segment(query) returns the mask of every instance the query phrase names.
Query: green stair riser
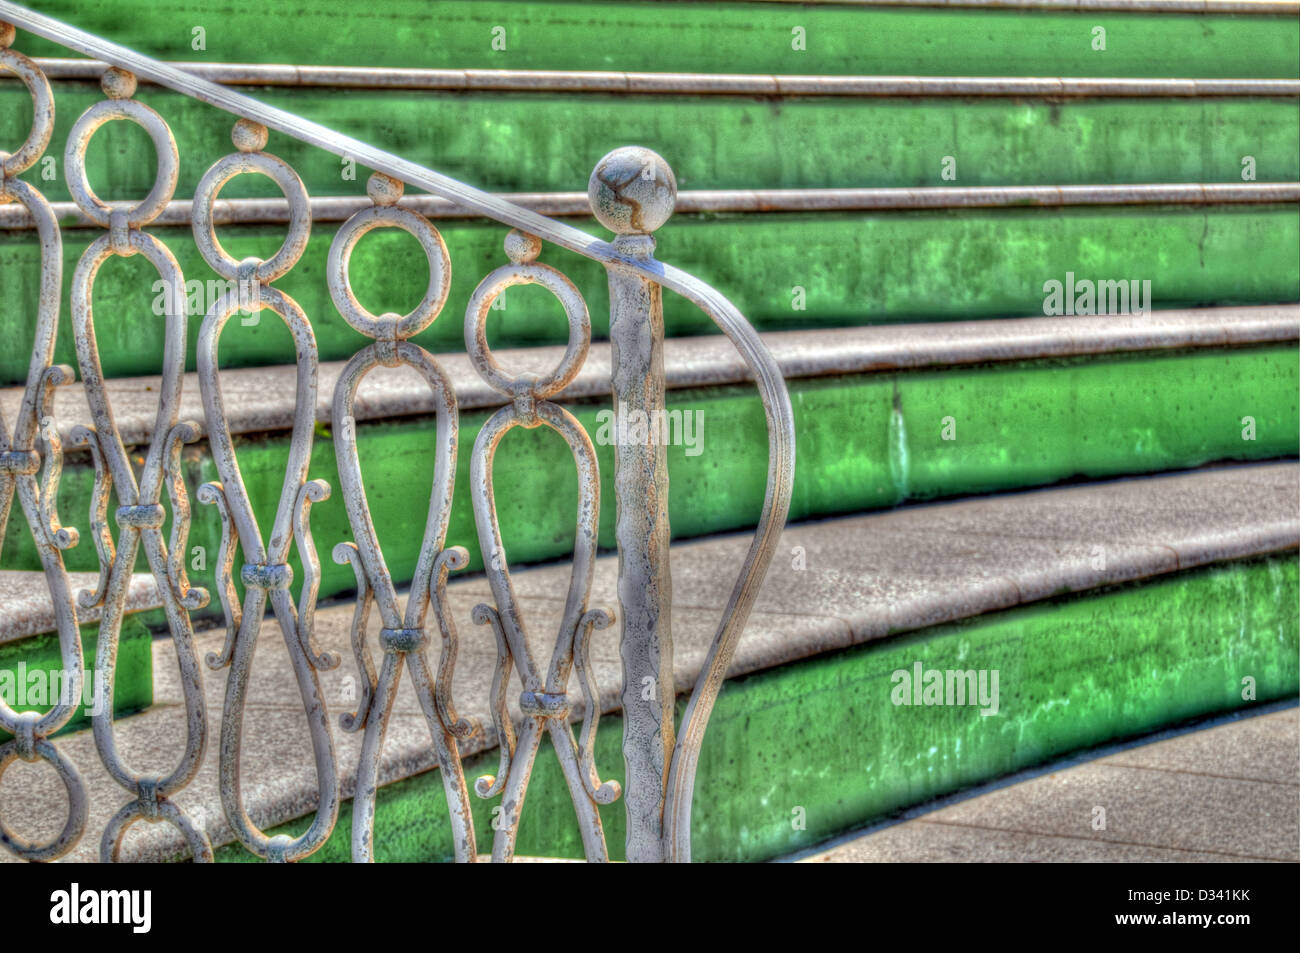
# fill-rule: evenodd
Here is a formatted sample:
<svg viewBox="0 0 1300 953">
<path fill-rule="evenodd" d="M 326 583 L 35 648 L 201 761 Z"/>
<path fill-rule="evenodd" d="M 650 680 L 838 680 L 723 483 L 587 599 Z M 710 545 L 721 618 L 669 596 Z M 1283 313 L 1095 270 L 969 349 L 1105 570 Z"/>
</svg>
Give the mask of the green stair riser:
<svg viewBox="0 0 1300 953">
<path fill-rule="evenodd" d="M 758 861 L 790 853 L 925 802 L 1092 747 L 1152 732 L 1191 719 L 1294 696 L 1298 688 L 1297 563 L 1293 554 L 1228 564 L 999 612 L 785 665 L 725 683 L 710 723 L 699 765 L 693 809 L 693 859 L 700 861 Z M 432 770 L 379 789 L 375 830 L 375 859 L 388 862 L 451 860 L 452 850 L 441 778 Z M 520 827 L 518 853 L 527 856 L 581 857 L 581 845 L 567 789 L 550 745 L 545 742 L 537 760 Z M 911 671 L 918 660 L 926 669 L 999 671 L 999 713 L 984 718 L 976 707 L 893 705 L 894 671 Z M 620 716 L 601 718 L 595 758 L 602 778 L 623 780 Z M 347 801 L 332 836 L 310 862 L 345 862 L 350 859 L 352 802 Z M 625 830 L 623 804 L 600 809 L 612 859 L 622 859 Z M 490 852 L 493 800 L 474 804 L 479 852 Z M 496 772 L 495 751 L 466 760 L 467 778 Z M 247 862 L 255 859 L 236 844 L 218 849 L 218 861 Z M 298 835 L 310 821 L 301 818 L 273 831 Z M 1254 679 L 1254 701 L 1244 699 L 1243 678 Z"/>
<path fill-rule="evenodd" d="M 1092 280 L 1149 280 L 1154 308 L 1300 301 L 1300 218 L 1293 204 L 1249 207 L 957 210 L 898 213 L 678 216 L 658 232 L 661 259 L 702 277 L 724 292 L 760 331 L 1043 314 L 1047 280 L 1065 281 L 1067 272 Z M 105 262 L 95 283 L 97 337 L 106 376 L 157 374 L 162 352 L 161 318 L 155 312 L 157 274 L 143 256 Z M 508 229 L 482 221 L 443 221 L 439 226 L 453 260 L 451 291 L 441 318 L 414 340 L 435 352 L 464 350 L 463 317 L 470 294 L 484 276 L 507 261 L 501 246 Z M 358 297 L 375 313 L 408 311 L 424 294 L 429 274 L 422 250 L 410 236 L 392 230 L 366 236 L 352 257 L 351 272 Z M 39 284 L 39 250 L 29 233 L 0 234 L 0 271 L 6 278 L 0 308 L 0 340 L 15 342 L 0 354 L 0 383 L 25 379 Z M 316 227 L 302 261 L 275 285 L 295 298 L 312 320 L 322 360 L 345 360 L 368 341 L 345 324 L 329 299 L 324 271 L 336 225 Z M 490 312 L 489 333 L 494 347 L 565 342 L 568 331 L 557 302 L 541 288 L 513 288 L 504 295 L 504 310 Z M 255 327 L 232 327 L 223 338 L 223 367 L 292 363 L 292 339 L 271 312 L 262 312 Z M 600 264 L 550 246 L 541 258 L 569 275 L 585 295 L 597 339 L 608 332 L 608 284 Z M 65 231 L 63 302 L 56 359 L 76 366 L 69 304 L 71 280 L 80 254 L 103 230 Z M 270 257 L 283 239 L 283 227 L 221 229 L 222 241 L 231 255 Z M 206 289 L 217 277 L 200 257 L 188 229 L 154 229 L 177 257 L 187 279 Z M 685 298 L 664 295 L 666 331 L 670 337 L 715 331 L 709 319 Z M 212 302 L 196 293 L 188 343 L 190 368 L 204 308 Z"/>
<path fill-rule="evenodd" d="M 588 94 L 442 93 L 428 91 L 255 88 L 249 94 L 453 177 L 493 191 L 582 191 L 597 159 L 613 148 L 634 143 L 658 150 L 672 165 L 680 189 L 816 188 L 1188 182 L 1242 182 L 1243 156 L 1252 156 L 1258 182 L 1300 180 L 1300 115 L 1294 98 L 1115 100 L 832 98 L 765 100 L 726 96 L 632 97 Z M 175 198 L 189 198 L 208 166 L 232 150 L 230 114 L 174 93 L 148 87 L 137 97 L 163 115 L 177 139 L 181 170 Z M 153 187 L 155 148 L 143 130 L 128 123 L 112 123 L 96 134 L 87 157 L 88 177 L 99 195 L 119 199 L 141 198 Z M 290 163 L 314 196 L 357 194 L 368 171 L 346 181 L 340 157 L 274 133 L 267 149 Z M 68 132 L 80 113 L 104 97 L 97 84 L 56 82 L 56 128 L 48 154 L 57 157 L 60 172 Z M 0 87 L 0 142 L 19 142 L 30 126 L 30 100 L 23 87 L 13 82 Z M 243 176 L 222 189 L 221 198 L 279 196 L 278 187 L 261 176 Z M 48 167 L 39 164 L 22 175 L 51 201 L 71 200 L 62 174 L 47 182 Z M 941 176 L 945 156 L 955 158 L 955 178 Z"/>
<path fill-rule="evenodd" d="M 798 453 L 791 519 L 860 511 L 915 501 L 1044 485 L 1074 477 L 1101 478 L 1195 466 L 1214 460 L 1253 460 L 1295 455 L 1300 450 L 1297 348 L 1286 346 L 1051 361 L 790 382 Z M 762 504 L 767 455 L 764 416 L 758 399 L 748 387 L 668 393 L 670 408 L 695 411 L 703 421 L 699 456 L 686 456 L 684 446 L 669 447 L 673 536 L 685 538 L 754 526 Z M 544 428 L 511 433 L 499 447 L 495 467 L 496 501 L 511 564 L 565 557 L 572 551 L 577 493 L 576 473 L 563 440 Z M 432 475 L 435 435 L 431 417 L 360 424 L 359 441 L 368 499 L 391 572 L 400 581 L 410 580 L 419 545 L 419 529 L 412 524 L 412 492 L 422 499 Z M 352 537 L 341 498 L 332 442 L 318 437 L 308 475 L 331 483 L 333 498 L 312 507 L 311 519 L 323 570 L 320 598 L 348 592 L 356 585 L 351 570 L 329 559 L 334 543 Z M 287 460 L 287 435 L 238 439 L 239 464 L 264 533 L 270 527 Z M 467 546 L 473 571 L 482 567 L 468 489 L 471 448 L 486 413 L 472 410 L 462 416 L 455 506 L 446 544 Z M 202 546 L 204 564 L 189 563 L 191 581 L 214 592 L 208 615 L 220 615 L 213 579 L 221 527 L 211 507 L 195 504 L 189 551 Z M 84 528 L 93 473 L 75 457 L 65 472 L 60 509 L 64 520 Z M 614 547 L 613 447 L 596 446 L 602 475 L 601 546 Z M 185 451 L 188 491 L 219 476 L 205 446 Z M 36 558 L 20 524 L 6 538 L 6 567 L 27 569 Z M 86 543 L 64 554 L 70 568 L 94 570 L 95 550 Z M 593 438 L 599 440 L 598 403 L 570 407 Z M 1242 417 L 1255 418 L 1255 441 L 1242 440 Z M 955 440 L 943 440 L 946 417 L 954 418 Z"/>
<path fill-rule="evenodd" d="M 153 701 L 152 634 L 138 616 L 128 616 L 123 622 L 119 638 L 113 708 L 116 715 L 123 716 L 149 707 Z M 0 691 L 4 692 L 6 701 L 13 703 L 18 696 L 9 696 L 10 690 L 17 692 L 19 679 L 25 675 L 29 680 L 27 686 L 47 692 L 57 683 L 51 676 L 57 672 L 62 677 L 62 658 L 57 634 L 48 633 L 0 645 Z M 99 623 L 87 623 L 80 628 L 86 677 L 93 690 Z M 57 734 L 61 734 L 89 727 L 90 721 L 86 706 L 82 703 L 69 721 Z M 28 693 L 25 704 L 11 705 L 18 711 L 47 711 L 52 705 L 43 703 L 34 695 Z M 0 728 L 0 744 L 10 740 L 12 735 Z"/>
<path fill-rule="evenodd" d="M 433 12 L 424 0 L 397 0 L 381 5 L 342 4 L 329 0 L 271 6 L 254 0 L 228 0 L 216 10 L 194 0 L 115 0 L 96 7 L 72 0 L 39 0 L 31 5 L 78 27 L 161 59 L 435 68 L 630 70 L 777 73 L 1092 76 L 1296 77 L 1300 68 L 1300 27 L 1294 17 L 981 10 L 891 9 L 763 3 L 565 2 L 443 0 Z M 22 34 L 15 46 L 31 55 L 67 55 L 56 45 Z M 1106 50 L 1093 50 L 1093 28 L 1106 28 Z M 806 50 L 793 50 L 793 28 L 804 27 Z M 193 50 L 194 27 L 204 27 L 206 50 Z M 493 50 L 493 27 L 504 27 L 505 50 Z"/>
</svg>

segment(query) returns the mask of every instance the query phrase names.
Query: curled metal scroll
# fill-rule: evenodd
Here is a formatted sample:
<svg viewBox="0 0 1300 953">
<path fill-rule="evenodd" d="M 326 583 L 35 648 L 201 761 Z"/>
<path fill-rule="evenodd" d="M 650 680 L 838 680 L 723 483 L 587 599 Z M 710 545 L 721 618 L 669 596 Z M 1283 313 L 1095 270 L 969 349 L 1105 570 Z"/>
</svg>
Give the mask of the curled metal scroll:
<svg viewBox="0 0 1300 953">
<path fill-rule="evenodd" d="M 76 349 L 94 426 L 80 435 L 93 446 L 101 464 L 90 518 L 100 533 L 110 476 L 120 505 L 114 513 L 119 532 L 115 547 L 97 539 L 101 560 L 101 584 L 83 602 L 103 601 L 96 662 L 105 695 L 93 720 L 95 742 L 107 772 L 136 798 L 123 807 L 101 839 L 100 852 L 102 860 L 116 860 L 124 833 L 138 820 L 171 822 L 185 837 L 197 861 L 213 859 L 207 835 L 172 799 L 197 773 L 207 742 L 206 712 L 189 611 L 207 604 L 207 591 L 188 587 L 175 552 L 171 558 L 162 532 L 167 513 L 159 498 L 166 488 L 172 511 L 172 545 L 183 545 L 188 532 L 189 509 L 179 468 L 180 446 L 199 438 L 198 425 L 178 420 L 186 347 L 186 322 L 183 275 L 174 257 L 159 239 L 140 230 L 162 211 L 175 189 L 179 161 L 167 123 L 153 110 L 130 98 L 137 86 L 133 74 L 109 68 L 100 82 L 108 99 L 93 105 L 78 118 L 68 136 L 64 166 L 69 190 L 81 211 L 109 232 L 90 244 L 80 259 L 72 281 L 72 314 Z M 112 695 L 119 637 L 133 566 L 141 546 L 158 585 L 177 657 L 187 716 L 185 748 L 175 768 L 164 777 L 137 774 L 124 764 L 116 749 Z M 162 380 L 154 431 L 138 482 L 114 420 L 106 389 L 95 335 L 92 306 L 93 286 L 100 267 L 109 257 L 142 254 L 157 270 L 166 288 Z M 85 152 L 91 137 L 103 124 L 120 118 L 137 123 L 151 136 L 158 154 L 156 182 L 146 199 L 130 207 L 102 202 L 90 188 L 85 175 Z"/>
<path fill-rule="evenodd" d="M 89 804 L 85 785 L 77 769 L 48 738 L 70 721 L 83 694 L 84 664 L 77 615 L 60 551 L 76 544 L 76 533 L 59 527 L 55 502 L 62 459 L 57 432 L 50 415 L 53 386 L 73 380 L 72 369 L 52 365 L 56 339 L 62 275 L 62 243 L 55 216 L 47 201 L 34 187 L 15 177 L 39 161 L 50 140 L 54 122 L 54 103 L 47 79 L 31 59 L 8 48 L 15 31 L 6 23 L 0 23 L 0 70 L 15 73 L 28 88 L 33 100 L 33 125 L 25 142 L 12 154 L 0 153 L 0 202 L 18 200 L 36 222 L 41 254 L 40 291 L 34 340 L 24 396 L 12 428 L 0 418 L 0 548 L 15 492 L 29 526 L 51 596 L 59 642 L 63 689 L 48 711 L 18 713 L 0 696 L 0 726 L 14 737 L 0 746 L 0 777 L 14 761 L 45 761 L 53 767 L 68 791 L 69 813 L 61 831 L 46 843 L 35 843 L 10 830 L 0 818 L 0 845 L 27 861 L 53 861 L 73 848 L 83 834 Z"/>
<path fill-rule="evenodd" d="M 364 691 L 358 711 L 340 719 L 344 730 L 364 730 L 353 809 L 353 860 L 373 861 L 373 830 L 380 755 L 403 667 L 407 667 L 430 731 L 448 802 L 456 860 L 469 863 L 476 859 L 474 825 L 457 742 L 476 733 L 478 727 L 457 716 L 451 694 L 457 647 L 456 629 L 445 599 L 447 572 L 468 566 L 468 552 L 462 547 L 443 548 L 450 520 L 458 434 L 458 405 L 451 381 L 431 354 L 406 339 L 431 325 L 445 303 L 450 281 L 450 261 L 442 238 L 426 218 L 396 205 L 404 186 L 399 182 L 376 173 L 366 187 L 374 204 L 352 216 L 337 232 L 329 252 L 327 278 L 332 300 L 348 324 L 375 341 L 353 356 L 337 380 L 332 404 L 337 465 L 355 543 L 335 547 L 335 561 L 351 563 L 358 581 L 358 606 L 351 636 Z M 436 406 L 437 445 L 430 501 L 422 543 L 404 614 L 400 608 L 395 587 L 383 555 L 365 494 L 357 446 L 354 404 L 360 381 L 377 366 L 394 367 L 404 364 L 418 371 L 430 387 Z M 404 229 L 419 241 L 429 261 L 430 282 L 424 299 L 407 315 L 372 315 L 357 302 L 349 282 L 348 265 L 353 248 L 365 233 L 384 226 Z M 379 639 L 385 654 L 377 675 L 365 644 L 365 627 L 371 604 L 377 605 L 383 623 Z M 430 608 L 440 630 L 441 652 L 436 677 L 426 657 L 426 621 Z"/>
<path fill-rule="evenodd" d="M 261 151 L 268 139 L 265 127 L 240 119 L 231 137 L 239 151 L 215 162 L 195 189 L 193 227 L 196 243 L 211 268 L 238 286 L 215 301 L 202 322 L 197 349 L 197 369 L 210 444 L 221 482 L 203 485 L 199 500 L 217 506 L 224 532 L 217 566 L 219 589 L 228 626 L 226 648 L 207 662 L 213 669 L 229 665 L 221 731 L 219 786 L 224 812 L 240 842 L 253 854 L 274 862 L 293 862 L 310 855 L 325 843 L 336 823 L 340 800 L 335 753 L 317 671 L 335 668 L 340 660 L 318 652 L 312 642 L 319 564 L 309 528 L 309 507 L 328 498 L 331 488 L 323 480 L 307 480 L 315 419 L 318 355 L 313 329 L 296 301 L 269 283 L 288 272 L 306 249 L 310 228 L 308 192 L 298 176 L 285 161 Z M 239 310 L 255 313 L 267 309 L 280 317 L 294 338 L 297 370 L 295 408 L 286 472 L 269 540 L 265 544 L 241 473 L 226 415 L 218 363 L 219 339 L 230 317 Z M 318 804 L 312 825 L 300 837 L 269 836 L 257 828 L 244 808 L 240 772 L 245 702 L 253 658 L 268 600 L 283 635 L 306 714 L 317 774 Z M 211 212 L 219 191 L 231 178 L 246 172 L 262 173 L 277 181 L 291 206 L 288 236 L 273 258 L 236 261 L 223 250 L 216 236 Z M 294 579 L 288 556 L 295 542 L 304 570 L 299 606 L 295 609 L 290 587 Z M 238 604 L 231 575 L 237 542 L 247 561 L 239 573 L 246 590 L 243 605 Z"/>
<path fill-rule="evenodd" d="M 548 732 L 571 792 L 588 861 L 609 860 L 598 805 L 611 803 L 622 793 L 617 781 L 600 782 L 593 758 L 594 730 L 600 707 L 588 656 L 590 629 L 608 627 L 614 616 L 609 610 L 588 610 L 598 539 L 600 495 L 599 471 L 591 440 L 577 419 L 551 400 L 575 378 L 586 358 L 591 336 L 588 310 L 577 288 L 556 269 L 535 262 L 542 245 L 535 236 L 512 231 L 505 244 L 512 263 L 490 273 L 474 291 L 465 314 L 466 347 L 479 376 L 512 403 L 499 410 L 481 427 L 471 457 L 471 487 L 479 541 L 496 606 L 481 605 L 475 610 L 474 621 L 492 626 L 498 642 L 498 661 L 492 689 L 492 704 L 501 754 L 499 773 L 478 779 L 475 790 L 482 798 L 504 793 L 491 856 L 494 862 L 509 862 L 514 856 L 519 822 L 531 772 L 543 732 Z M 564 612 L 549 666 L 543 677 L 530 650 L 524 620 L 512 587 L 494 500 L 492 459 L 503 436 L 516 426 L 531 428 L 544 425 L 562 435 L 573 454 L 578 473 L 579 495 L 574 559 Z M 545 376 L 506 373 L 496 362 L 487 343 L 486 320 L 493 302 L 507 287 L 522 284 L 542 285 L 559 299 L 569 321 L 569 344 L 557 367 Z M 568 683 L 575 664 L 585 699 L 585 719 L 581 745 L 575 741 L 569 719 Z M 523 689 L 519 702 L 525 718 L 516 740 L 504 697 L 512 667 L 517 668 Z"/>
</svg>

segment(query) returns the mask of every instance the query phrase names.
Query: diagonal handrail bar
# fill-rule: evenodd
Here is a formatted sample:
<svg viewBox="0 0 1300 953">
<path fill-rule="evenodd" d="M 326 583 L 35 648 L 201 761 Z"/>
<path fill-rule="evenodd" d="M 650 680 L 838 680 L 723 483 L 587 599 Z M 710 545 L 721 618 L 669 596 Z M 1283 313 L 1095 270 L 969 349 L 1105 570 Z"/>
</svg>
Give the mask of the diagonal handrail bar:
<svg viewBox="0 0 1300 953">
<path fill-rule="evenodd" d="M 0 0 L 0 18 L 43 38 L 243 118 L 247 118 L 299 140 L 361 164 L 589 258 L 606 263 L 619 262 L 670 288 L 675 279 L 652 263 L 618 254 L 612 244 L 571 226 L 553 220 L 508 201 L 312 121 L 194 75 L 168 63 L 154 59 L 7 0 Z M 679 272 L 680 279 L 695 280 Z"/>
</svg>

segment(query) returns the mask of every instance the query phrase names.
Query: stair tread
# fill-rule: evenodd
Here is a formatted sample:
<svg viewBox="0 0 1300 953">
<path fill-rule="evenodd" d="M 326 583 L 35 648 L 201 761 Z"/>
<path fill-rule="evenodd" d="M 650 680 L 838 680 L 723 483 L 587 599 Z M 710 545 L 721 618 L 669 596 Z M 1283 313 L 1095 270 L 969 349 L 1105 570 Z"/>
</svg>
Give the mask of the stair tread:
<svg viewBox="0 0 1300 953">
<path fill-rule="evenodd" d="M 1079 591 L 1300 546 L 1300 462 L 1282 462 L 1218 468 L 959 500 L 787 526 L 730 672 L 732 677 L 891 635 Z M 278 625 L 265 621 L 249 687 L 243 760 L 245 798 L 251 817 L 264 828 L 308 814 L 314 809 L 316 785 L 302 712 Z M 693 683 L 751 537 L 744 533 L 677 543 L 672 548 L 675 677 L 679 690 Z M 449 583 L 448 600 L 462 640 L 454 694 L 462 715 L 479 720 L 487 730 L 462 746 L 465 756 L 494 746 L 487 702 L 496 649 L 490 633 L 468 621 L 471 608 L 491 595 L 482 576 Z M 141 768 L 171 764 L 183 743 L 184 708 L 170 643 L 155 642 L 155 707 L 117 722 L 118 745 L 129 762 Z M 406 680 L 402 682 L 385 746 L 379 781 L 389 783 L 433 767 L 424 718 Z M 562 613 L 569 566 L 562 564 L 518 569 L 511 577 L 538 651 L 544 651 Z M 352 604 L 320 608 L 316 635 L 321 648 L 342 655 L 343 665 L 320 676 L 333 727 L 346 704 L 342 680 L 356 675 L 349 644 Z M 61 738 L 60 747 L 85 774 L 91 794 L 89 831 L 97 831 L 128 798 L 100 767 L 89 731 Z M 202 770 L 176 800 L 190 813 L 199 812 L 216 845 L 231 840 L 217 792 L 217 744 L 211 738 Z M 11 797 L 5 823 L 29 835 L 63 822 L 48 809 L 58 780 L 36 772 L 22 775 L 24 797 Z M 617 710 L 621 666 L 615 629 L 593 636 L 593 666 L 605 712 Z M 181 842 L 172 828 L 158 824 L 135 833 L 123 847 L 124 859 L 149 860 L 173 856 Z M 343 795 L 350 798 L 360 737 L 333 728 Z M 617 558 L 609 554 L 597 560 L 591 605 L 615 605 Z M 219 725 L 225 677 L 209 672 L 204 682 L 211 732 Z M 219 649 L 225 633 L 216 629 L 196 636 L 199 655 Z M 93 860 L 98 839 L 88 835 L 66 860 Z M 789 555 L 797 545 L 805 550 L 806 570 L 794 571 Z"/>
<path fill-rule="evenodd" d="M 56 621 L 44 573 L 39 571 L 0 570 L 0 645 L 37 634 L 55 631 Z M 161 603 L 154 577 L 146 572 L 133 575 L 129 585 L 126 606 L 127 612 L 136 612 L 159 607 Z M 83 589 L 95 589 L 98 577 L 96 573 L 74 572 L 68 574 L 71 592 L 74 596 Z M 90 609 L 77 609 L 78 622 L 83 623 L 100 621 L 101 606 Z"/>
<path fill-rule="evenodd" d="M 1079 764 L 1069 765 L 939 807 L 898 824 L 841 839 L 797 858 L 801 862 L 1021 862 L 1150 862 L 1300 861 L 1300 832 L 1295 809 L 1300 727 L 1296 708 L 1243 718 L 1158 741 L 1144 743 Z M 1110 825 L 1080 836 L 1078 815 L 1092 816 L 1095 805 L 1106 805 Z"/>
<path fill-rule="evenodd" d="M 1141 316 L 1044 317 L 767 332 L 760 335 L 787 379 L 901 369 L 1187 347 L 1231 346 L 1300 339 L 1300 304 L 1155 311 Z M 291 364 L 221 371 L 228 423 L 233 434 L 284 431 L 292 425 L 295 369 Z M 728 339 L 712 336 L 665 340 L 666 387 L 673 389 L 745 383 L 752 377 Z M 361 386 L 355 408 L 356 419 L 367 420 L 432 413 L 435 407 L 426 382 L 411 368 L 404 366 L 369 375 Z M 160 376 L 109 379 L 106 383 L 116 422 L 127 445 L 147 444 L 155 426 Z M 505 401 L 476 374 L 464 352 L 436 355 L 455 388 L 461 410 L 496 407 Z M 596 342 L 577 378 L 561 394 L 563 401 L 609 396 L 609 343 Z M 73 426 L 91 424 L 82 385 L 78 383 L 57 390 L 54 416 L 65 439 Z M 498 360 L 510 369 L 543 371 L 556 366 L 565 349 L 561 345 L 499 350 Z M 316 420 L 330 423 L 333 387 L 346 361 L 328 361 L 320 364 Z M 204 424 L 197 374 L 187 373 L 183 384 L 181 416 Z M 17 413 L 22 387 L 0 388 L 0 410 L 7 420 Z"/>
</svg>

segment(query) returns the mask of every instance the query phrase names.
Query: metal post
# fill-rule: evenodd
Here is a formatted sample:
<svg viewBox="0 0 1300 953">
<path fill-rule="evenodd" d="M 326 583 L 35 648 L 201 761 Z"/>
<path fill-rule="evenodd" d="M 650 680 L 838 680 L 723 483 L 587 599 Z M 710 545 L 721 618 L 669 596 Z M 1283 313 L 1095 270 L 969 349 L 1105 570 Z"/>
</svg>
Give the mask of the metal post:
<svg viewBox="0 0 1300 953">
<path fill-rule="evenodd" d="M 663 836 L 664 804 L 675 737 L 669 554 L 668 477 L 665 445 L 662 289 L 657 283 L 615 262 L 609 264 L 611 371 L 614 410 L 616 533 L 619 558 L 618 589 L 623 685 L 625 798 L 627 819 L 626 857 L 629 862 L 662 862 L 667 858 Z M 675 205 L 676 185 L 672 171 L 661 157 L 646 148 L 628 147 L 612 151 L 599 162 L 587 187 L 593 212 L 604 225 L 618 234 L 613 244 L 618 255 L 644 262 L 652 259 L 655 243 L 651 233 L 667 220 Z"/>
</svg>

